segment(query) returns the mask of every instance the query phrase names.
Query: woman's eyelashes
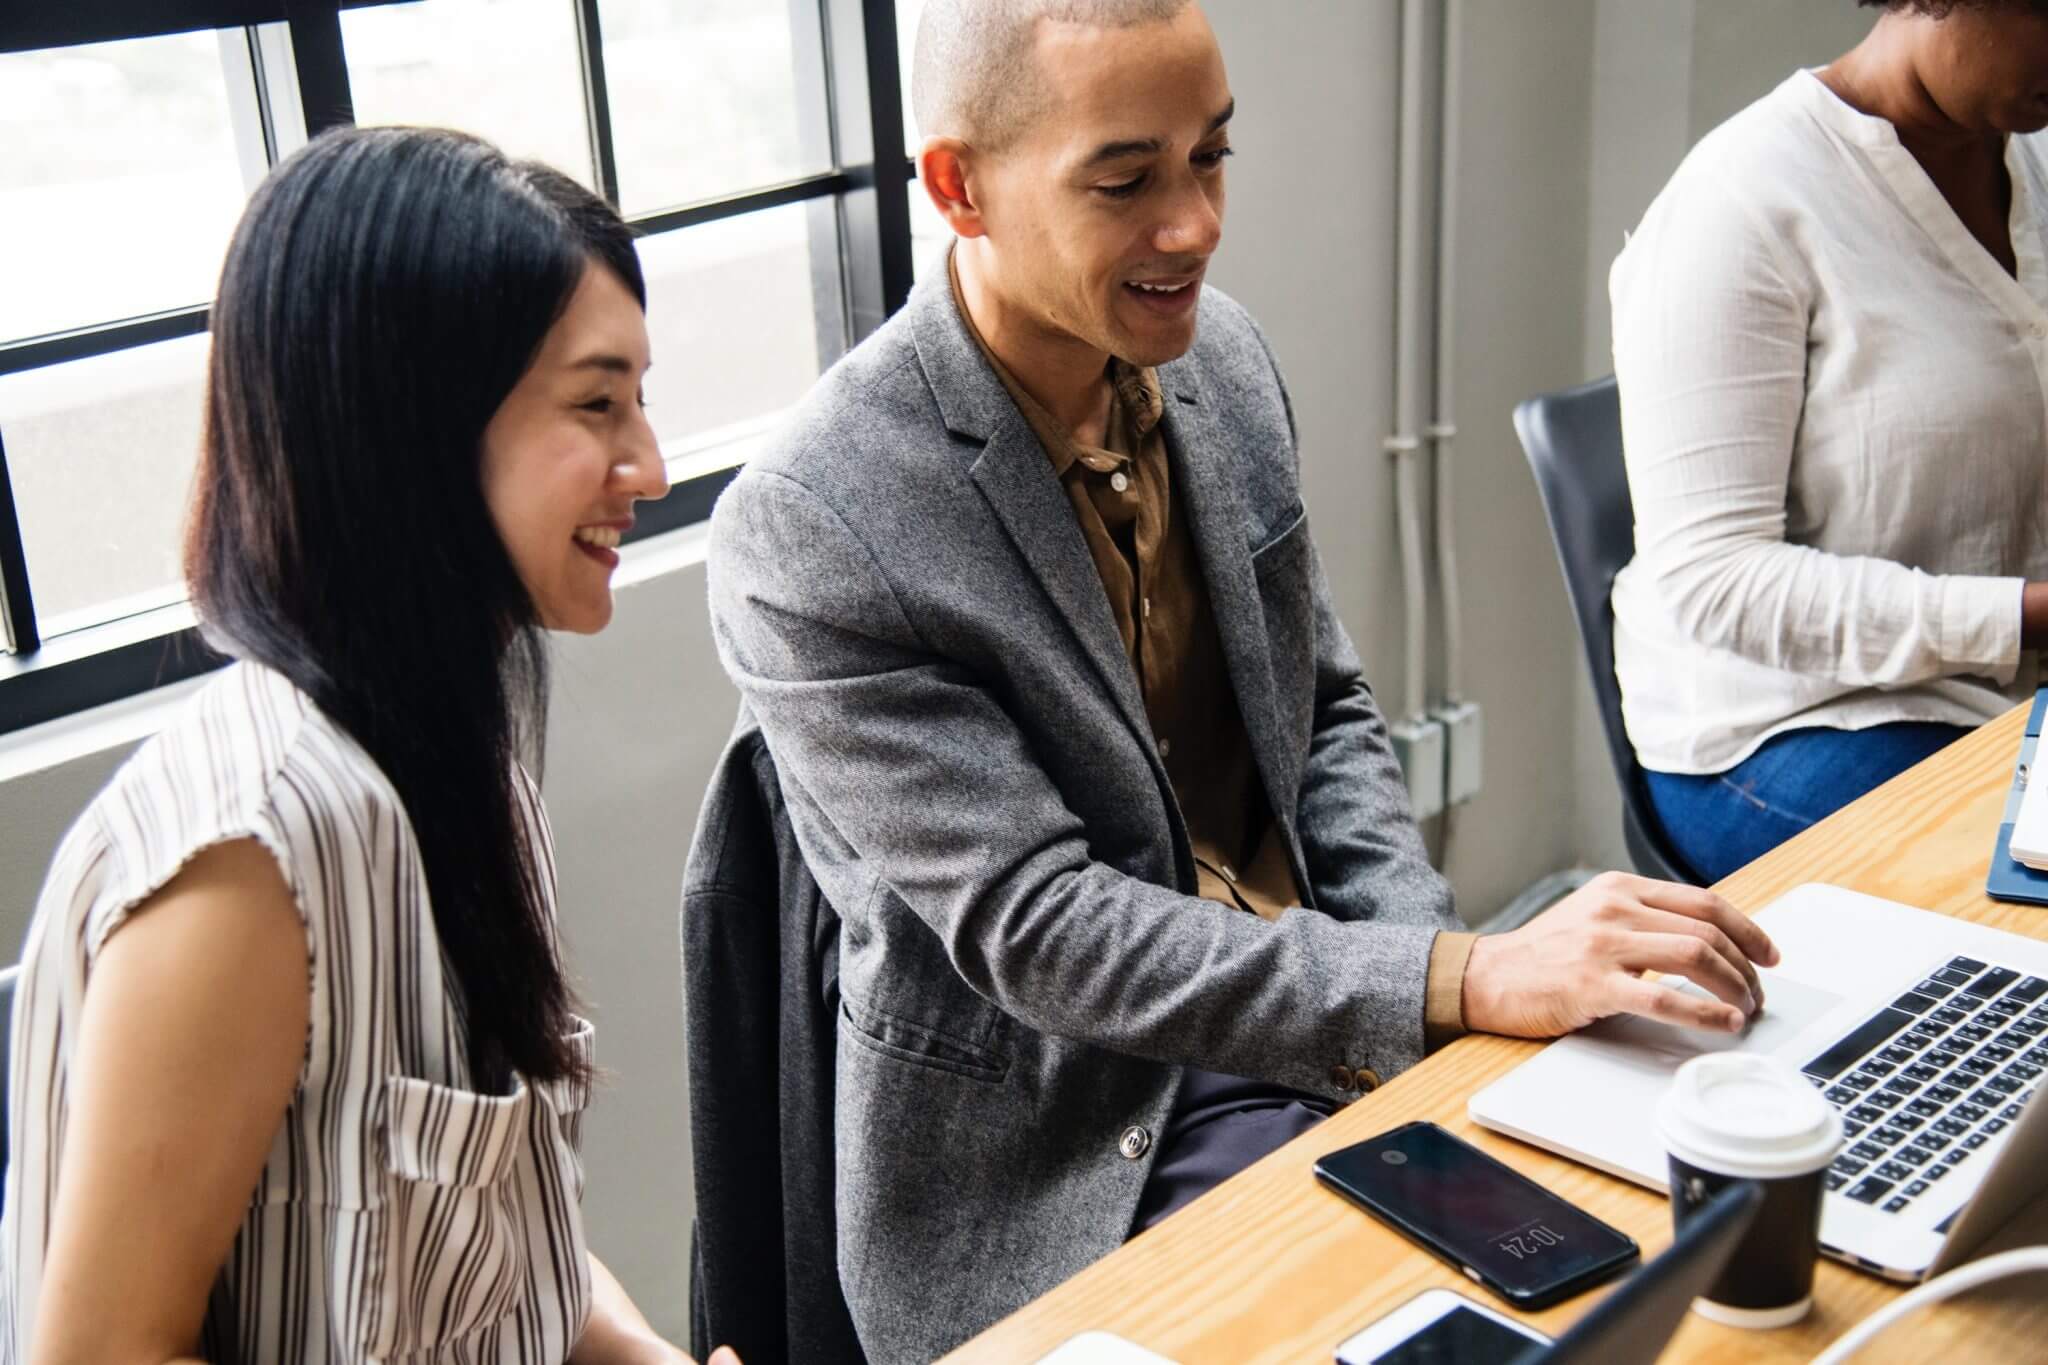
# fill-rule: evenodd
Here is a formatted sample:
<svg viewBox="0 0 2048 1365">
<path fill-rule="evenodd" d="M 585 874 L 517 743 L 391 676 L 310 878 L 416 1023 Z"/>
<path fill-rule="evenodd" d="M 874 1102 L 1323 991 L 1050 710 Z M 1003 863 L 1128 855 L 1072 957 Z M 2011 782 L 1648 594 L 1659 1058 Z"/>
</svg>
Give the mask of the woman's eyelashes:
<svg viewBox="0 0 2048 1365">
<path fill-rule="evenodd" d="M 600 415 L 610 415 L 621 406 L 620 402 L 611 395 L 601 395 L 587 401 L 576 404 L 577 409 Z M 635 393 L 632 400 L 633 405 L 643 410 L 649 407 L 643 391 Z"/>
<path fill-rule="evenodd" d="M 1127 199 L 1139 193 L 1150 181 L 1150 172 L 1140 172 L 1129 180 L 1096 186 L 1096 192 L 1112 199 Z M 1235 155 L 1234 149 L 1227 145 L 1193 154 L 1191 160 L 1198 170 L 1207 173 L 1219 169 L 1224 159 Z"/>
</svg>

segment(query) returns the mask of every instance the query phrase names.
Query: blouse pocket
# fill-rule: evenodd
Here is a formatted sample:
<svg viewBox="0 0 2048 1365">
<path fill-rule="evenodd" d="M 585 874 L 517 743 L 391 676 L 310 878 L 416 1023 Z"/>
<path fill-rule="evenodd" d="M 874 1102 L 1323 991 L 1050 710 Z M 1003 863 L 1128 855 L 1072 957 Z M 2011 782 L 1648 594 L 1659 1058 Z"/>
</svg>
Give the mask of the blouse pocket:
<svg viewBox="0 0 2048 1365">
<path fill-rule="evenodd" d="M 579 1203 L 585 1189 L 585 1174 L 581 1156 L 584 1114 L 592 1098 L 593 1082 L 590 1072 L 594 1056 L 594 1024 L 578 1016 L 573 1016 L 574 1026 L 564 1039 L 585 1073 L 580 1077 L 569 1077 L 541 1084 L 535 1088 L 553 1117 L 552 1131 L 541 1133 L 543 1141 L 553 1149 L 556 1168 L 570 1184 Z"/>
<path fill-rule="evenodd" d="M 385 1079 L 381 1123 L 385 1174 L 384 1205 L 373 1215 L 381 1255 L 372 1257 L 358 1286 L 359 1332 L 367 1354 L 376 1360 L 399 1359 L 436 1349 L 500 1320 L 516 1308 L 526 1276 L 526 1249 L 517 1170 L 534 1098 L 523 1081 L 507 1096 L 480 1095 L 401 1075 Z"/>
</svg>

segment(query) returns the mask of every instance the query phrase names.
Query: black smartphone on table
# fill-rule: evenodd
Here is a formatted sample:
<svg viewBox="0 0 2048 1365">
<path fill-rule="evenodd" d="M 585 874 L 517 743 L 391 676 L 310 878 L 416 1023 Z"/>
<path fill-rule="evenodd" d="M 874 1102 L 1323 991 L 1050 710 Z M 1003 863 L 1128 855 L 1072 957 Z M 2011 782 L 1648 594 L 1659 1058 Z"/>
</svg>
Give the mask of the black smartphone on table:
<svg viewBox="0 0 2048 1365">
<path fill-rule="evenodd" d="M 1317 1179 L 1520 1309 L 1540 1309 L 1599 1283 L 1639 1263 L 1641 1250 L 1630 1237 L 1579 1209 L 1436 1124 L 1417 1121 L 1321 1158 L 1314 1167 Z"/>
</svg>

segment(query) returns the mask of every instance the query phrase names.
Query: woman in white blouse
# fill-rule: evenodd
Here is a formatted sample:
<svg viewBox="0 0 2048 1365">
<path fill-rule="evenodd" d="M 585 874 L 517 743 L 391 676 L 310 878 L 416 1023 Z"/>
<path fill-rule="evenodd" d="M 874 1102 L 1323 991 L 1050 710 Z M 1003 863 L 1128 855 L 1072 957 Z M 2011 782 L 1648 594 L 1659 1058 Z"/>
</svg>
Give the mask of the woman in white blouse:
<svg viewBox="0 0 2048 1365">
<path fill-rule="evenodd" d="M 595 632 L 609 621 L 618 532 L 667 484 L 639 399 L 648 358 L 644 286 L 629 232 L 605 203 L 563 176 L 452 132 L 367 128 L 323 136 L 279 167 L 255 194 L 229 250 L 214 311 L 204 447 L 186 553 L 194 601 L 212 640 L 237 658 L 126 764 L 66 835 L 33 916 L 19 983 L 9 1072 L 11 1153 L 0 1232 L 0 1363 L 139 1365 L 200 1356 L 214 1362 L 679 1362 L 588 1250 L 582 1231 L 580 1128 L 593 1074 L 591 1025 L 576 1016 L 555 940 L 553 855 L 538 793 L 521 766 L 543 720 L 544 629 Z"/>
<path fill-rule="evenodd" d="M 1627 725 L 1662 823 L 1697 875 L 1714 881 L 2031 693 L 2035 646 L 2048 635 L 2048 151 L 2037 131 L 2048 126 L 2048 4 L 2040 0 L 1862 0 L 1884 8 L 1868 39 L 1829 67 L 1799 73 L 1700 142 L 1660 195 L 1612 269 L 1614 341 L 1637 550 L 1613 587 L 1616 663 Z"/>
</svg>

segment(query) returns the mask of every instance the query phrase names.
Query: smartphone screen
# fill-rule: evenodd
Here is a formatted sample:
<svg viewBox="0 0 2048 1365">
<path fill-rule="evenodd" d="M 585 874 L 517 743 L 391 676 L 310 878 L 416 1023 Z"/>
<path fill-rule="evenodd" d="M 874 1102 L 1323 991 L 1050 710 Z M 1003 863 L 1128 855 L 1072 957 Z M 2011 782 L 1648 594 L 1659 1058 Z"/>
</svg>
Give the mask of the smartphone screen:
<svg viewBox="0 0 2048 1365">
<path fill-rule="evenodd" d="M 1349 1342 L 1337 1352 L 1338 1365 L 1470 1365 L 1474 1362 L 1511 1361 L 1534 1345 L 1543 1345 L 1543 1339 L 1515 1329 L 1468 1307 L 1456 1306 L 1392 1347 L 1375 1355 L 1360 1355 Z"/>
<path fill-rule="evenodd" d="M 1640 1252 L 1632 1239 L 1578 1209 L 1436 1125 L 1418 1121 L 1325 1157 L 1315 1167 L 1318 1177 L 1442 1257 L 1475 1273 L 1475 1277 L 1519 1306 L 1533 1307 L 1556 1301 L 1637 1262 Z"/>
</svg>

